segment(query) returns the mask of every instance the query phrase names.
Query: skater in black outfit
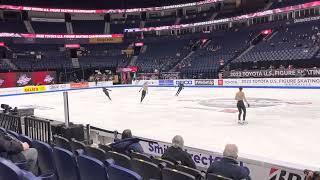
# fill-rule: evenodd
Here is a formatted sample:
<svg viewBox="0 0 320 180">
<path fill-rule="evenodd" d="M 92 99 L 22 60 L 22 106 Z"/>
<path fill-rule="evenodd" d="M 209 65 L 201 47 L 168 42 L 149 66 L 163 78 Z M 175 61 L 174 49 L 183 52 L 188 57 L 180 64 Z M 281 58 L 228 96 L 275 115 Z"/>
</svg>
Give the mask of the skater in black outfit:
<svg viewBox="0 0 320 180">
<path fill-rule="evenodd" d="M 246 99 L 244 92 L 242 91 L 243 89 L 241 86 L 239 89 L 239 92 L 236 93 L 235 99 L 237 102 L 237 107 L 239 112 L 238 117 L 238 123 L 241 124 L 245 123 L 246 115 L 246 107 L 244 103 L 244 100 L 247 104 L 249 108 L 250 106 L 247 100 Z M 241 122 L 241 117 L 243 111 L 243 122 Z"/>
<path fill-rule="evenodd" d="M 142 89 L 142 94 L 140 103 L 142 103 L 142 102 L 146 95 L 148 91 L 148 82 L 145 82 L 142 87 L 139 91 L 139 93 Z"/>
<path fill-rule="evenodd" d="M 103 91 L 105 94 L 110 100 L 111 102 L 111 99 L 108 91 L 112 91 L 108 89 L 103 87 L 103 89 L 102 87 Z"/>
<path fill-rule="evenodd" d="M 180 93 L 183 88 L 184 90 L 184 85 L 181 81 L 178 86 L 179 87 L 177 93 L 176 91 L 176 95 L 174 96 L 178 96 Z"/>
</svg>

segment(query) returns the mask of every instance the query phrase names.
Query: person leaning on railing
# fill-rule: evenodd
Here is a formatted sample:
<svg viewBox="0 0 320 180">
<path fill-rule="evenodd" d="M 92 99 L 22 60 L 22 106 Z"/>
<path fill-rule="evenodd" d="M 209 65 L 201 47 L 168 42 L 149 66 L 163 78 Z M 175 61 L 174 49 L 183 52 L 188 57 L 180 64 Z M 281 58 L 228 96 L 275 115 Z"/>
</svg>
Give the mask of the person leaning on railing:
<svg viewBox="0 0 320 180">
<path fill-rule="evenodd" d="M 130 129 L 127 129 L 122 132 L 122 135 L 121 139 L 115 139 L 115 142 L 110 145 L 115 151 L 128 155 L 132 152 L 144 153 L 142 146 L 139 143 L 140 140 L 137 138 L 135 138 L 133 137 Z"/>
</svg>

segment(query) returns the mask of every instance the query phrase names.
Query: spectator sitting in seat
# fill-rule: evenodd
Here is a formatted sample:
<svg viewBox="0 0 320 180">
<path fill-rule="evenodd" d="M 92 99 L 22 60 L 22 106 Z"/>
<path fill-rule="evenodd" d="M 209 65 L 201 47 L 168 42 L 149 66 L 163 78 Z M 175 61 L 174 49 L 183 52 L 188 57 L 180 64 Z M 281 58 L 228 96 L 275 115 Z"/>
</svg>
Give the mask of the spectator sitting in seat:
<svg viewBox="0 0 320 180">
<path fill-rule="evenodd" d="M 119 152 L 128 155 L 132 152 L 130 151 L 132 151 L 140 153 L 144 153 L 144 152 L 141 145 L 139 144 L 139 140 L 138 138 L 134 138 L 133 139 L 132 134 L 130 129 L 127 129 L 122 132 L 122 136 L 121 140 L 116 139 L 114 144 L 109 145 L 117 152 Z"/>
<path fill-rule="evenodd" d="M 194 161 L 192 159 L 190 154 L 183 150 L 184 145 L 184 141 L 182 137 L 178 135 L 176 135 L 172 140 L 172 146 L 167 149 L 162 156 L 162 158 L 173 162 L 180 162 L 181 164 L 182 165 L 187 166 L 192 168 L 196 168 Z"/>
<path fill-rule="evenodd" d="M 2 157 L 6 159 L 8 159 L 15 163 L 27 161 L 26 170 L 30 171 L 36 175 L 37 175 L 37 169 L 36 165 L 38 156 L 38 153 L 36 149 L 30 147 L 28 143 L 19 141 L 19 140 L 12 136 L 4 132 L 0 132 L 0 157 Z"/>
<path fill-rule="evenodd" d="M 244 179 L 249 180 L 251 179 L 249 175 L 250 173 L 249 169 L 247 167 L 239 166 L 237 161 L 238 155 L 238 149 L 236 145 L 234 144 L 227 144 L 225 147 L 223 154 L 223 158 L 220 160 L 213 162 L 210 166 L 207 171 L 207 173 L 212 173 L 230 178 L 234 180 L 240 180 Z"/>
<path fill-rule="evenodd" d="M 306 176 L 306 180 L 320 180 L 320 172 L 318 171 L 317 171 L 313 172 L 315 171 L 305 170 L 304 173 Z"/>
</svg>

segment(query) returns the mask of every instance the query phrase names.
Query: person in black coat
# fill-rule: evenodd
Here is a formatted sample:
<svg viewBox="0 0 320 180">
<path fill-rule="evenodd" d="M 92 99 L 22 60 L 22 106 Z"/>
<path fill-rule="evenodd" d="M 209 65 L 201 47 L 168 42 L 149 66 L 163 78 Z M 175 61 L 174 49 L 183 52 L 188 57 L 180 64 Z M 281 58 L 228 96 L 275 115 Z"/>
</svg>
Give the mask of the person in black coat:
<svg viewBox="0 0 320 180">
<path fill-rule="evenodd" d="M 37 169 L 36 165 L 38 156 L 38 153 L 36 149 L 30 147 L 28 143 L 19 141 L 18 139 L 10 135 L 5 132 L 0 131 L 0 157 L 11 160 L 14 163 L 26 161 L 27 163 L 26 170 L 28 170 L 34 173 L 35 174 L 37 173 Z"/>
<path fill-rule="evenodd" d="M 176 96 L 178 96 L 184 87 L 184 85 L 181 81 L 178 86 L 178 90 L 175 95 Z"/>
<path fill-rule="evenodd" d="M 127 129 L 123 131 L 121 140 L 117 139 L 116 138 L 115 142 L 110 145 L 116 152 L 122 153 L 128 155 L 133 151 L 133 152 L 144 153 L 142 146 L 139 144 L 139 140 L 138 138 L 134 138 L 133 139 L 132 134 L 130 129 Z"/>
<path fill-rule="evenodd" d="M 162 156 L 162 159 L 168 160 L 174 162 L 180 162 L 182 166 L 183 165 L 192 168 L 196 168 L 196 166 L 190 154 L 183 150 L 184 142 L 182 137 L 178 135 L 174 137 L 172 141 L 172 146 L 167 149 Z"/>
<path fill-rule="evenodd" d="M 236 145 L 232 144 L 227 144 L 224 150 L 223 154 L 223 158 L 220 160 L 214 161 L 210 166 L 207 171 L 207 174 L 212 173 L 236 180 L 242 180 L 244 179 L 249 180 L 251 179 L 249 175 L 250 174 L 250 170 L 246 167 L 242 166 L 239 166 L 237 161 L 238 155 L 238 149 Z"/>
<path fill-rule="evenodd" d="M 109 91 L 111 91 L 111 90 L 104 87 L 102 89 L 105 94 L 109 99 L 111 101 L 112 101 L 110 97 Z"/>
</svg>

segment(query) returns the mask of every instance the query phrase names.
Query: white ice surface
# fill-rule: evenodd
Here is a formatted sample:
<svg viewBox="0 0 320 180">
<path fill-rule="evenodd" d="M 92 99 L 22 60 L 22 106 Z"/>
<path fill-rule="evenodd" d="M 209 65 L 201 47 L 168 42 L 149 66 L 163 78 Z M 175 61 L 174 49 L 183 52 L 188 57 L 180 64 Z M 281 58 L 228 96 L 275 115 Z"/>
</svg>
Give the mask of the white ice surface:
<svg viewBox="0 0 320 180">
<path fill-rule="evenodd" d="M 169 142 L 174 135 L 179 134 L 185 138 L 185 145 L 207 150 L 222 150 L 227 143 L 234 143 L 238 145 L 241 154 L 255 156 L 309 166 L 320 167 L 319 149 L 320 125 L 320 101 L 319 90 L 285 89 L 245 89 L 246 96 L 252 107 L 247 110 L 247 119 L 249 124 L 245 126 L 240 126 L 236 123 L 237 115 L 235 106 L 234 95 L 237 89 L 209 88 L 185 88 L 178 98 L 174 96 L 176 88 L 149 88 L 149 93 L 143 103 L 139 103 L 140 95 L 139 88 L 113 88 L 111 94 L 112 102 L 109 101 L 100 89 L 95 89 L 69 92 L 70 117 L 72 122 L 77 123 L 90 124 L 104 129 L 121 131 L 129 127 L 136 136 L 139 136 Z M 0 102 L 20 107 L 36 107 L 35 114 L 41 117 L 64 121 L 62 92 L 2 97 Z M 272 105 L 267 107 L 257 107 L 260 105 Z M 264 100 L 261 98 L 269 98 Z"/>
</svg>

